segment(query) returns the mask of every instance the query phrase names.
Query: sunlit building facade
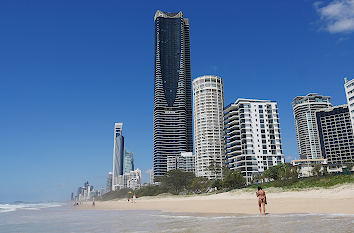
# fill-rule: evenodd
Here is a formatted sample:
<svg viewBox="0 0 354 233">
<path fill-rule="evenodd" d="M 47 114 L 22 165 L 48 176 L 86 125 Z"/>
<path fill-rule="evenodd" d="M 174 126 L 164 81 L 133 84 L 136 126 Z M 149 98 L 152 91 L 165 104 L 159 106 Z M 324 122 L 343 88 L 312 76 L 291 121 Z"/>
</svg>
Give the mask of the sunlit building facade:
<svg viewBox="0 0 354 233">
<path fill-rule="evenodd" d="M 254 176 L 265 171 L 270 167 L 284 163 L 284 156 L 282 150 L 282 144 L 280 132 L 280 126 L 278 109 L 276 101 L 249 99 L 237 99 L 236 102 L 225 107 L 224 113 L 225 149 L 226 153 L 225 164 L 232 170 L 239 170 L 246 179 L 247 183 L 251 183 Z"/>
<path fill-rule="evenodd" d="M 345 85 L 345 90 L 346 94 L 348 107 L 351 120 L 352 124 L 352 128 L 354 132 L 354 79 L 353 79 L 349 81 L 347 80 L 349 79 L 345 78 L 345 82 L 344 87 Z"/>
<path fill-rule="evenodd" d="M 224 152 L 224 131 L 223 133 L 224 119 L 223 115 L 224 101 L 223 82 L 220 77 L 213 75 L 209 75 L 200 77 L 193 80 L 193 103 L 194 125 L 195 164 L 196 163 L 195 171 L 196 175 L 212 179 L 218 178 L 219 180 L 222 176 L 222 170 L 225 153 Z"/>
<path fill-rule="evenodd" d="M 315 111 L 325 108 L 332 107 L 329 96 L 324 96 L 315 93 L 311 93 L 305 96 L 299 96 L 295 97 L 292 104 L 293 108 L 295 123 L 296 135 L 297 137 L 298 151 L 300 159 L 322 159 L 321 147 L 319 138 L 316 118 Z"/>
</svg>

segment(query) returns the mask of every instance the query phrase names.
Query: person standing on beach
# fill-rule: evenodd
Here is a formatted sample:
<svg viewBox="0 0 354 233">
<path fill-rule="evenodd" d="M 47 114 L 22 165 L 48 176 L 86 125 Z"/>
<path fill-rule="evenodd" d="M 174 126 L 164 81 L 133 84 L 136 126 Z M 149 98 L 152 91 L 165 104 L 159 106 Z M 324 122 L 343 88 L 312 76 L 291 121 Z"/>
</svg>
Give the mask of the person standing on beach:
<svg viewBox="0 0 354 233">
<path fill-rule="evenodd" d="M 263 212 L 265 216 L 265 206 L 267 203 L 265 190 L 264 192 L 260 186 L 258 186 L 258 192 L 257 190 L 256 195 L 258 198 L 258 202 L 260 214 L 262 214 L 262 205 L 263 207 Z"/>
</svg>

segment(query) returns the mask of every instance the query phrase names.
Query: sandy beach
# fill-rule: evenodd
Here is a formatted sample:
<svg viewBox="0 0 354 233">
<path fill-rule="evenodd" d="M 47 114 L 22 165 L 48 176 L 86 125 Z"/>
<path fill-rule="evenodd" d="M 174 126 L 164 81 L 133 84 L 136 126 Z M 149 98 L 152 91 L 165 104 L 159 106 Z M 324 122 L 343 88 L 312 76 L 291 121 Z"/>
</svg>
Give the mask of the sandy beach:
<svg viewBox="0 0 354 233">
<path fill-rule="evenodd" d="M 239 190 L 216 194 L 188 196 L 169 196 L 145 197 L 137 198 L 136 203 L 130 203 L 126 200 L 97 201 L 94 208 L 91 202 L 80 205 L 77 209 L 88 209 L 92 208 L 97 209 L 134 210 L 159 210 L 167 212 L 174 212 L 216 214 L 257 214 L 258 210 L 257 199 L 255 195 L 255 191 L 245 190 Z M 279 214 L 284 213 L 308 213 L 319 214 L 323 213 L 340 214 L 354 214 L 354 184 L 349 184 L 327 189 L 322 189 L 298 191 L 291 191 L 283 192 L 278 189 L 272 189 L 266 190 L 268 203 L 266 207 L 267 213 L 274 213 Z"/>
</svg>

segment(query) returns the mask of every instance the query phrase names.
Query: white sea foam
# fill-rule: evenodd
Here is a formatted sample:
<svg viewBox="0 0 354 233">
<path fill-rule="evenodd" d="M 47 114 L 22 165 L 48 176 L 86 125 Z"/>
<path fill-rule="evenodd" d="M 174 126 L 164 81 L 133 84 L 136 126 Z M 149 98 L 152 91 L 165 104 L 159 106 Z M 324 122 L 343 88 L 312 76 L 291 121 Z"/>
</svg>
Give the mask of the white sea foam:
<svg viewBox="0 0 354 233">
<path fill-rule="evenodd" d="M 63 205 L 62 203 L 17 203 L 13 204 L 0 204 L 0 213 L 10 212 L 18 210 L 39 210 L 45 208 L 59 207 Z"/>
</svg>

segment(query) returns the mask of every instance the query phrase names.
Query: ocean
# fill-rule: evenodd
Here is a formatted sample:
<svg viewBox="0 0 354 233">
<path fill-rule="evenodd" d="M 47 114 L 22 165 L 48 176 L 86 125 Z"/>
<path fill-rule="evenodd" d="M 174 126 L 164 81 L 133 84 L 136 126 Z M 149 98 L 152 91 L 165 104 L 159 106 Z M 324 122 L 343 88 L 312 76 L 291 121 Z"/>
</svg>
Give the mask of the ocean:
<svg viewBox="0 0 354 233">
<path fill-rule="evenodd" d="M 215 215 L 176 213 L 166 213 L 159 211 L 141 211 L 133 210 L 129 211 L 111 210 L 82 210 L 74 209 L 70 204 L 56 203 L 48 203 L 30 204 L 18 203 L 16 204 L 0 204 L 0 233 L 105 233 L 128 232 L 354 232 L 354 215 L 330 214 L 270 214 L 266 216 L 252 215 Z"/>
</svg>

